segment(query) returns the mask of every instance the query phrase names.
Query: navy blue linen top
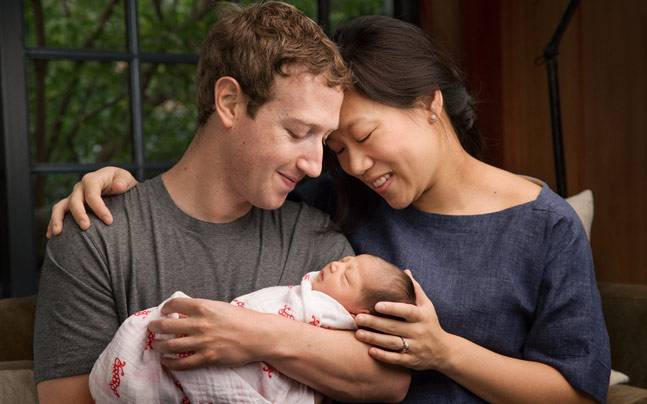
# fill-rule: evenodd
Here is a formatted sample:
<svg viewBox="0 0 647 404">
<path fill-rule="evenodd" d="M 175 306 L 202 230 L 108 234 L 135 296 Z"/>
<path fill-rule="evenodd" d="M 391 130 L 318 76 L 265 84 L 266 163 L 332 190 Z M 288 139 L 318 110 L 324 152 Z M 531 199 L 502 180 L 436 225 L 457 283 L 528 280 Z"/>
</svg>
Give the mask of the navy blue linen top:
<svg viewBox="0 0 647 404">
<path fill-rule="evenodd" d="M 544 185 L 536 200 L 490 214 L 455 216 L 426 213 L 411 207 L 401 210 L 393 210 L 381 198 L 377 208 L 369 213 L 368 219 L 347 236 L 356 252 L 377 255 L 403 268 L 409 268 L 433 303 L 442 327 L 447 332 L 461 336 L 485 348 L 510 357 L 542 362 L 555 368 L 576 388 L 587 393 L 600 402 L 606 402 L 610 369 L 609 342 L 596 283 L 590 246 L 581 222 L 569 204 Z M 434 371 L 414 372 L 411 386 L 404 403 L 460 403 L 483 402 L 480 398 L 442 374 Z"/>
</svg>

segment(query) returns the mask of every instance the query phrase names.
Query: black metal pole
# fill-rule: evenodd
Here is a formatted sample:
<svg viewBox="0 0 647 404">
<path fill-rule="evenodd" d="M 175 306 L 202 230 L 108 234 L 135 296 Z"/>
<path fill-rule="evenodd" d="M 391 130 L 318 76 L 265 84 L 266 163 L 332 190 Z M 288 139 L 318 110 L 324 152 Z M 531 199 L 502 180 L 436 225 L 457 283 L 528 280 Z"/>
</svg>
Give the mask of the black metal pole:
<svg viewBox="0 0 647 404">
<path fill-rule="evenodd" d="M 561 18 L 555 31 L 544 51 L 543 58 L 546 64 L 548 80 L 551 123 L 555 169 L 557 184 L 557 190 L 560 196 L 567 197 L 566 171 L 561 120 L 561 114 L 558 77 L 558 65 L 557 60 L 559 44 L 564 33 L 569 23 L 579 4 L 580 0 L 571 0 L 565 12 Z"/>
<path fill-rule="evenodd" d="M 127 33 L 128 47 L 131 59 L 130 62 L 130 82 L 131 104 L 131 113 L 133 137 L 133 153 L 136 166 L 136 176 L 139 181 L 143 181 L 145 177 L 144 166 L 144 145 L 142 115 L 142 99 L 140 79 L 140 53 L 138 31 L 137 0 L 129 0 L 125 3 L 126 11 Z"/>
<path fill-rule="evenodd" d="M 549 91 L 549 95 L 551 122 L 551 127 L 553 146 L 554 161 L 558 194 L 563 197 L 567 196 L 566 172 L 563 141 L 561 117 L 561 108 L 559 92 L 558 73 L 557 58 L 552 58 L 546 61 Z"/>
</svg>

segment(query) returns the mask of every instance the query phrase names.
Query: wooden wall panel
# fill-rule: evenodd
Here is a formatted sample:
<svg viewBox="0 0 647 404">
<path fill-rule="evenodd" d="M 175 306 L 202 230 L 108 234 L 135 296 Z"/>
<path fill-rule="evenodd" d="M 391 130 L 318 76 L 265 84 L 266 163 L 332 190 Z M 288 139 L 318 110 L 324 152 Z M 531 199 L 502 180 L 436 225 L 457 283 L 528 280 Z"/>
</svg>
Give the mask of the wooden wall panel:
<svg viewBox="0 0 647 404">
<path fill-rule="evenodd" d="M 484 140 L 483 160 L 500 167 L 503 157 L 503 150 L 501 112 L 502 104 L 501 47 L 500 0 L 489 0 L 485 2 L 481 0 L 428 0 L 420 3 L 420 22 L 423 29 L 431 33 L 461 67 L 465 75 L 468 87 L 477 100 L 478 118 L 478 125 Z"/>
<path fill-rule="evenodd" d="M 504 0 L 502 6 L 502 54 L 503 98 L 504 154 L 503 167 L 514 172 L 533 176 L 548 182 L 554 189 L 555 186 L 548 100 L 547 79 L 545 66 L 537 65 L 535 61 L 542 53 L 545 46 L 549 40 L 566 5 L 566 1 L 526 1 Z M 576 32 L 578 23 L 576 15 L 562 41 L 559 63 L 563 118 L 563 130 L 566 138 L 573 139 L 573 131 L 578 129 L 572 124 L 574 118 L 579 112 L 573 105 L 572 101 L 577 93 L 580 80 L 577 75 L 567 74 L 576 64 L 578 49 Z M 567 169 L 571 167 L 567 162 Z"/>
<path fill-rule="evenodd" d="M 647 284 L 647 0 L 620 0 L 612 3 L 604 0 L 586 0 L 581 2 L 562 40 L 559 58 L 559 74 L 568 190 L 571 195 L 588 188 L 593 189 L 595 200 L 595 215 L 592 232 L 592 242 L 598 281 Z M 462 64 L 470 82 L 487 104 L 480 114 L 489 136 L 500 141 L 499 149 L 491 160 L 507 170 L 540 178 L 555 189 L 554 162 L 549 113 L 546 68 L 535 64 L 535 59 L 541 55 L 567 5 L 569 0 L 493 0 L 486 2 L 471 0 L 429 0 L 421 7 L 423 27 L 448 43 Z"/>
<path fill-rule="evenodd" d="M 583 126 L 580 158 L 582 171 L 577 179 L 579 187 L 590 187 L 595 192 L 596 208 L 592 239 L 599 278 L 604 280 L 647 284 L 647 2 L 640 0 L 624 0 L 611 3 L 601 0 L 588 0 L 582 3 L 582 19 L 581 52 L 582 97 L 584 101 Z"/>
<path fill-rule="evenodd" d="M 423 30 L 431 33 L 434 37 L 457 61 L 462 62 L 463 45 L 462 38 L 462 26 L 461 22 L 462 14 L 462 6 L 461 1 L 455 0 L 451 1 L 443 0 L 427 0 L 420 2 L 420 25 Z"/>
<path fill-rule="evenodd" d="M 605 281 L 647 284 L 647 111 L 647 24 L 647 3 L 639 0 L 624 0 L 611 4 L 602 0 L 588 0 L 582 2 L 563 39 L 559 58 L 559 73 L 568 188 L 571 195 L 589 187 L 593 190 L 596 205 L 592 236 L 598 279 Z M 504 0 L 502 6 L 503 84 L 504 168 L 543 179 L 555 187 L 545 67 L 535 66 L 534 60 L 542 51 L 566 6 L 568 1 L 526 1 Z"/>
<path fill-rule="evenodd" d="M 463 55 L 462 60 L 467 81 L 470 88 L 477 100 L 478 125 L 482 135 L 484 144 L 482 159 L 488 163 L 500 166 L 503 160 L 504 148 L 502 125 L 503 92 L 502 59 L 501 0 L 484 1 L 480 0 L 462 0 L 462 33 Z"/>
</svg>

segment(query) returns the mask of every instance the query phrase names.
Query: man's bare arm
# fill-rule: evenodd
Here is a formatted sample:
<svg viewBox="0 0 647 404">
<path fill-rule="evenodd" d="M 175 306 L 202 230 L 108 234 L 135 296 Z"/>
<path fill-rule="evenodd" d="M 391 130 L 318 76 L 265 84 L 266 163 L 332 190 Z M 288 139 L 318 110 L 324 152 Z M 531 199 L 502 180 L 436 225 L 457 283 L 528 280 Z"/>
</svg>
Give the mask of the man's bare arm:
<svg viewBox="0 0 647 404">
<path fill-rule="evenodd" d="M 261 313 L 233 306 L 227 303 L 200 299 L 186 299 L 179 298 L 169 301 L 163 308 L 163 313 L 180 313 L 188 317 L 177 319 L 167 319 L 152 321 L 148 328 L 159 334 L 186 335 L 182 337 L 168 340 L 157 340 L 153 345 L 154 350 L 164 353 L 194 352 L 191 356 L 175 359 L 163 358 L 161 363 L 172 369 L 189 369 L 211 365 L 236 367 L 247 363 L 262 361 L 266 362 L 293 379 L 310 386 L 333 399 L 345 401 L 401 401 L 407 393 L 410 381 L 410 373 L 403 368 L 382 364 L 368 356 L 368 346 L 356 339 L 351 331 L 328 330 L 272 314 Z"/>
<path fill-rule="evenodd" d="M 408 390 L 410 382 L 410 372 L 403 368 L 381 364 L 369 356 L 368 351 L 369 346 L 357 340 L 352 331 L 329 330 L 285 319 L 278 316 L 272 316 L 276 323 L 267 325 L 276 331 L 269 334 L 274 349 L 267 353 L 266 361 L 281 372 L 302 383 L 306 384 L 330 397 L 343 401 L 367 401 L 398 402 L 403 400 Z"/>
<path fill-rule="evenodd" d="M 90 394 L 88 380 L 89 374 L 84 374 L 76 376 L 54 379 L 41 382 L 37 385 L 38 399 L 40 404 L 66 404 L 70 403 L 81 404 L 95 404 Z"/>
</svg>

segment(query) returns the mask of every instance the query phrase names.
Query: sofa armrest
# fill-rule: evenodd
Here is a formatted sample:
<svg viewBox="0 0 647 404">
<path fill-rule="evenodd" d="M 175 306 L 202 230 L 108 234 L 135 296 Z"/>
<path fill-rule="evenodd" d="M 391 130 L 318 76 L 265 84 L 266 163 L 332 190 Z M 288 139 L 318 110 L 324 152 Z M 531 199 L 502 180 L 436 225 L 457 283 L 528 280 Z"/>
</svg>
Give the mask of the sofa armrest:
<svg viewBox="0 0 647 404">
<path fill-rule="evenodd" d="M 16 361 L 33 360 L 33 352 L 32 348 L 33 342 L 35 307 L 36 300 L 35 296 L 28 297 L 0 299 L 0 348 L 0 362 L 5 361 Z"/>
<path fill-rule="evenodd" d="M 610 283 L 599 282 L 599 286 L 606 323 L 609 334 L 612 360 L 612 368 L 628 375 L 632 386 L 647 388 L 647 285 L 641 285 Z"/>
</svg>

